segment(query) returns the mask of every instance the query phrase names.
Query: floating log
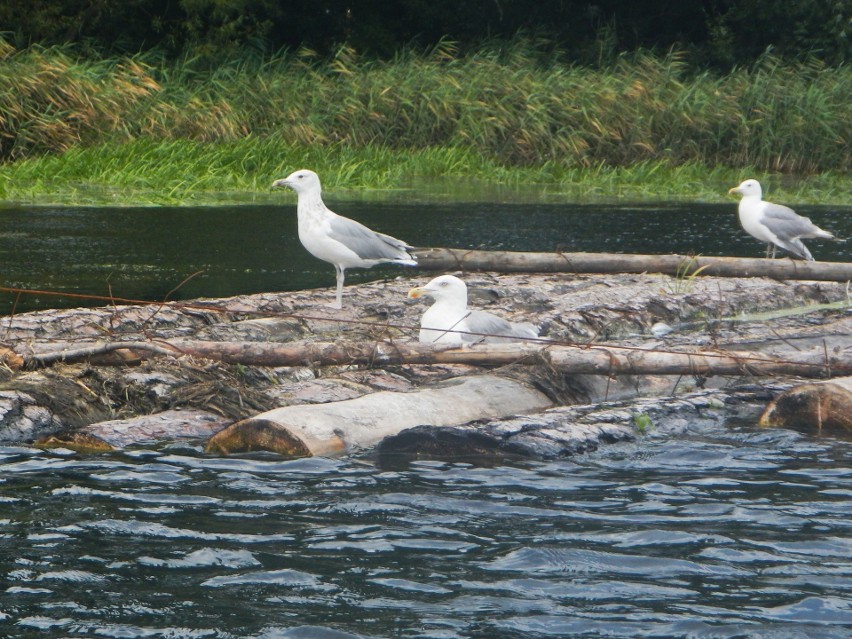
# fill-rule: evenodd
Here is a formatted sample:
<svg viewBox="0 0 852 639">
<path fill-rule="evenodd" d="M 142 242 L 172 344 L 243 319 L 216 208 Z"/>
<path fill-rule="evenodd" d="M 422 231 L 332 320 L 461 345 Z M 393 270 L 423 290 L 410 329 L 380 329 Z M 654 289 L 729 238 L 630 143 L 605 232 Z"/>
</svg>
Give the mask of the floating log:
<svg viewBox="0 0 852 639">
<path fill-rule="evenodd" d="M 781 342 L 771 355 L 753 351 L 669 351 L 602 345 L 585 346 L 545 345 L 534 342 L 506 344 L 483 344 L 465 348 L 439 350 L 432 346 L 417 343 L 363 342 L 342 343 L 304 342 L 297 343 L 221 342 L 181 340 L 114 343 L 55 354 L 34 355 L 30 359 L 31 366 L 59 361 L 78 361 L 107 350 L 149 351 L 156 354 L 183 355 L 212 359 L 228 363 L 259 366 L 303 366 L 362 365 L 376 367 L 391 365 L 460 364 L 487 366 L 546 362 L 562 373 L 617 375 L 793 375 L 803 377 L 825 377 L 852 373 L 852 336 L 830 335 L 807 348 L 794 347 Z"/>
<path fill-rule="evenodd" d="M 780 280 L 795 280 L 852 281 L 852 263 L 838 262 L 809 262 L 784 258 L 778 259 L 694 256 L 672 254 L 668 255 L 618 254 L 606 253 L 557 253 L 490 251 L 441 248 L 419 248 L 415 250 L 419 268 L 427 270 L 489 271 L 500 273 L 596 273 L 601 274 L 624 273 L 661 273 L 682 277 L 691 277 L 697 275 L 723 277 L 767 277 Z"/>
<path fill-rule="evenodd" d="M 852 432 L 852 377 L 839 377 L 831 380 L 798 385 L 783 392 L 769 403 L 758 421 L 761 426 L 788 428 L 810 432 L 820 432 L 826 430 L 843 430 Z"/>
<path fill-rule="evenodd" d="M 359 448 L 372 446 L 384 438 L 420 424 L 443 426 L 464 424 L 478 419 L 493 418 L 540 411 L 553 404 L 544 394 L 518 381 L 490 375 L 454 379 L 437 386 L 409 392 L 383 391 L 351 400 L 315 405 L 290 406 L 272 410 L 235 423 L 211 437 L 207 445 L 207 452 L 226 454 L 259 450 L 269 450 L 290 457 L 340 454 Z"/>
</svg>

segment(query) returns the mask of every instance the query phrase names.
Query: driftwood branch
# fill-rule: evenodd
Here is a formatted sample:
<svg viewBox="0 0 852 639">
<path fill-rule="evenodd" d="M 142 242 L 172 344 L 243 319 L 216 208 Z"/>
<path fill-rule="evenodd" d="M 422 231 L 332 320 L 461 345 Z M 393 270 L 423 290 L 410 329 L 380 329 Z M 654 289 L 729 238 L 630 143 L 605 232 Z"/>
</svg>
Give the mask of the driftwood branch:
<svg viewBox="0 0 852 639">
<path fill-rule="evenodd" d="M 830 262 L 806 262 L 787 258 L 777 259 L 722 257 L 696 257 L 684 255 L 652 255 L 597 253 L 548 253 L 470 250 L 441 248 L 417 248 L 418 268 L 433 270 L 491 271 L 501 273 L 525 272 L 550 273 L 554 272 L 577 273 L 662 273 L 675 276 L 688 277 L 695 275 L 725 277 L 766 277 L 782 280 L 852 281 L 852 263 Z"/>
<path fill-rule="evenodd" d="M 431 364 L 461 364 L 491 366 L 548 361 L 549 365 L 564 373 L 618 375 L 790 375 L 813 378 L 852 373 L 852 345 L 848 339 L 831 335 L 822 343 L 807 349 L 791 347 L 772 356 L 752 351 L 713 351 L 677 352 L 598 345 L 592 346 L 557 346 L 532 343 L 504 344 L 484 344 L 462 349 L 438 350 L 429 345 L 380 342 L 327 343 L 214 342 L 210 341 L 175 340 L 155 343 L 145 342 L 108 343 L 52 354 L 34 355 L 24 359 L 29 367 L 42 366 L 58 362 L 82 361 L 118 349 L 173 356 L 185 355 L 236 364 L 259 366 L 301 366 L 356 365 L 373 366 Z"/>
<path fill-rule="evenodd" d="M 34 368 L 46 366 L 58 363 L 69 363 L 83 361 L 121 351 L 139 351 L 146 353 L 161 355 L 178 356 L 184 353 L 169 344 L 164 342 L 158 343 L 141 341 L 137 342 L 120 342 L 98 343 L 78 348 L 40 354 L 35 354 L 23 357 L 23 368 Z"/>
</svg>

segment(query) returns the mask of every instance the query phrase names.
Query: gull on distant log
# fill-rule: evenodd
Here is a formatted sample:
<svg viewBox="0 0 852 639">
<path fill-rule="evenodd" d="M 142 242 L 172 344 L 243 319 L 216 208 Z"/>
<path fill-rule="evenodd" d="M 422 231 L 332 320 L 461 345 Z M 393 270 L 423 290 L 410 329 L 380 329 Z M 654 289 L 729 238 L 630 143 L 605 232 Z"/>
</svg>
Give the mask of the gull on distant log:
<svg viewBox="0 0 852 639">
<path fill-rule="evenodd" d="M 417 258 L 408 252 L 414 248 L 406 243 L 391 236 L 376 232 L 355 221 L 336 214 L 327 208 L 321 199 L 321 187 L 318 175 L 313 171 L 302 169 L 294 172 L 287 177 L 273 182 L 272 187 L 289 187 L 297 193 L 298 236 L 303 246 L 314 256 L 335 266 L 337 283 L 336 300 L 332 307 L 341 309 L 345 268 L 369 268 L 381 263 L 391 263 L 414 266 Z"/>
<path fill-rule="evenodd" d="M 810 261 L 815 260 L 802 242 L 801 238 L 814 238 L 837 239 L 834 235 L 819 228 L 808 218 L 798 215 L 791 208 L 762 200 L 762 189 L 758 181 L 753 179 L 744 180 L 739 186 L 730 189 L 728 193 L 739 193 L 742 197 L 738 206 L 739 220 L 744 230 L 757 239 L 767 244 L 766 258 L 775 257 L 776 248 L 781 248 L 798 257 Z"/>
<path fill-rule="evenodd" d="M 467 309 L 467 287 L 464 281 L 452 275 L 444 275 L 433 279 L 423 287 L 412 288 L 407 295 L 411 298 L 430 297 L 435 301 L 421 317 L 420 342 L 451 347 L 481 342 L 506 342 L 538 338 L 538 329 L 530 323 L 513 323 L 487 312 Z"/>
</svg>

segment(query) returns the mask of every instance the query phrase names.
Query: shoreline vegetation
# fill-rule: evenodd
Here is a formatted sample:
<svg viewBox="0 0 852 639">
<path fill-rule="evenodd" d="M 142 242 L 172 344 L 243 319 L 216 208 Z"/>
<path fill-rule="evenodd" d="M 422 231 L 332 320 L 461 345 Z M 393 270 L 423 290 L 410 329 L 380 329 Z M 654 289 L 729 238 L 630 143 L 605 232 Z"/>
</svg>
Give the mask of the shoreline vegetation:
<svg viewBox="0 0 852 639">
<path fill-rule="evenodd" d="M 70 48 L 16 50 L 0 39 L 0 201 L 37 204 L 154 205 L 260 203 L 282 200 L 269 189 L 271 182 L 297 168 L 313 168 L 334 198 L 476 199 L 496 191 L 501 199 L 728 201 L 727 189 L 749 176 L 768 184 L 770 198 L 791 203 L 849 204 L 852 137 L 852 69 L 818 63 L 782 63 L 771 57 L 724 75 L 692 69 L 681 54 L 633 53 L 599 69 L 572 65 L 553 52 L 521 40 L 462 55 L 447 41 L 426 52 L 408 51 L 389 61 L 364 60 L 345 47 L 326 60 L 306 50 L 261 58 L 222 61 L 214 68 L 194 57 L 168 63 L 151 54 L 119 59 L 79 59 Z"/>
</svg>

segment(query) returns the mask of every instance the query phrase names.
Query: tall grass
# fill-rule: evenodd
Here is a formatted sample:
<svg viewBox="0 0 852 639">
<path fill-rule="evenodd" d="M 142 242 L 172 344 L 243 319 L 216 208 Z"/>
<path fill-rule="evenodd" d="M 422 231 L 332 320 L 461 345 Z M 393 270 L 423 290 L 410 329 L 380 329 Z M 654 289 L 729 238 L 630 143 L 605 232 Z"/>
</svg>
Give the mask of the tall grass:
<svg viewBox="0 0 852 639">
<path fill-rule="evenodd" d="M 319 59 L 307 50 L 266 59 L 224 60 L 216 69 L 205 68 L 191 58 L 167 64 L 143 57 L 111 60 L 76 59 L 68 50 L 33 48 L 17 51 L 0 39 L 0 163 L 102 145 L 139 141 L 169 143 L 180 140 L 234 144 L 222 161 L 240 164 L 239 171 L 253 172 L 269 159 L 237 156 L 245 138 L 279 147 L 328 149 L 339 146 L 421 152 L 440 147 L 457 149 L 496 167 L 535 167 L 540 172 L 656 164 L 749 167 L 757 171 L 803 174 L 828 171 L 849 172 L 852 137 L 852 69 L 832 68 L 815 63 L 787 67 L 768 57 L 752 69 L 740 69 L 726 76 L 691 72 L 680 55 L 656 56 L 638 52 L 600 70 L 573 66 L 523 41 L 462 56 L 447 42 L 426 53 L 407 52 L 388 62 L 366 60 L 344 47 L 332 59 Z M 135 153 L 168 153 L 168 143 L 156 152 L 156 146 L 131 146 Z"/>
</svg>

